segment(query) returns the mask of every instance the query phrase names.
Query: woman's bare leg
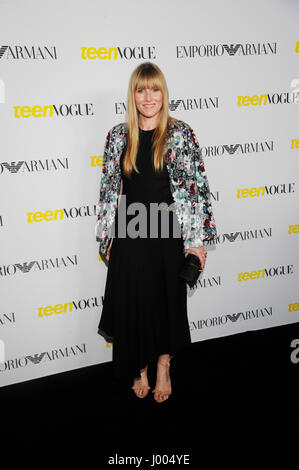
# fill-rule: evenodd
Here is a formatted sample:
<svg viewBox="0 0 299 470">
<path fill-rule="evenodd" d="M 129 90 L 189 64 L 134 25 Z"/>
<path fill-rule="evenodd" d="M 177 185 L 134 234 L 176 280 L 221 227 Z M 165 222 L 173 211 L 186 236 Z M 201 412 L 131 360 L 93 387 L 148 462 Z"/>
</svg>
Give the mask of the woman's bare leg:
<svg viewBox="0 0 299 470">
<path fill-rule="evenodd" d="M 165 400 L 169 397 L 169 393 L 166 392 L 171 390 L 171 383 L 169 371 L 169 367 L 163 365 L 170 361 L 173 356 L 171 356 L 168 354 L 164 354 L 159 356 L 157 364 L 157 373 L 156 384 L 155 389 L 161 391 L 159 393 L 155 393 L 157 400 Z"/>
</svg>

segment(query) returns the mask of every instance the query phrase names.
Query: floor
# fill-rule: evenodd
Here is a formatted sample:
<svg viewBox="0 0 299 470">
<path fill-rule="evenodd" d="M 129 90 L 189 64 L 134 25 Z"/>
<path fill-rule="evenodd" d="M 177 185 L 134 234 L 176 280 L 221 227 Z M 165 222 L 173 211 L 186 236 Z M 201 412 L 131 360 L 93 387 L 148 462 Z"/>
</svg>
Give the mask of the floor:
<svg viewBox="0 0 299 470">
<path fill-rule="evenodd" d="M 132 384 L 127 381 L 115 381 L 112 377 L 111 362 L 76 370 L 1 388 L 1 443 L 18 448 L 30 448 L 43 447 L 92 447 L 104 462 L 110 456 L 126 456 L 160 454 L 188 454 L 193 462 L 200 458 L 201 449 L 274 448 L 289 448 L 297 446 L 299 400 L 298 392 L 299 363 L 293 363 L 290 358 L 292 340 L 299 337 L 299 323 L 194 343 L 180 355 L 172 359 L 170 371 L 172 380 L 173 394 L 167 402 L 159 404 L 154 401 L 152 392 L 144 399 L 138 399 L 130 388 Z M 150 386 L 155 386 L 155 364 L 149 370 Z"/>
</svg>

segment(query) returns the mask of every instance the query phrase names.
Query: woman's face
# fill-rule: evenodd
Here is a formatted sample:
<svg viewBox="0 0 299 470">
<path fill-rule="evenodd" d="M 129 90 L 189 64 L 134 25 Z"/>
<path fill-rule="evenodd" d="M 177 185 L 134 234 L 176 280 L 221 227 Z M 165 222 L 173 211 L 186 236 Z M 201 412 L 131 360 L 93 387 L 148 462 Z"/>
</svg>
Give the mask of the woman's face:
<svg viewBox="0 0 299 470">
<path fill-rule="evenodd" d="M 163 98 L 162 91 L 156 87 L 150 88 L 144 88 L 144 89 L 137 87 L 135 94 L 135 102 L 137 110 L 145 117 L 149 118 L 153 117 L 159 113 L 161 109 L 163 102 Z"/>
</svg>

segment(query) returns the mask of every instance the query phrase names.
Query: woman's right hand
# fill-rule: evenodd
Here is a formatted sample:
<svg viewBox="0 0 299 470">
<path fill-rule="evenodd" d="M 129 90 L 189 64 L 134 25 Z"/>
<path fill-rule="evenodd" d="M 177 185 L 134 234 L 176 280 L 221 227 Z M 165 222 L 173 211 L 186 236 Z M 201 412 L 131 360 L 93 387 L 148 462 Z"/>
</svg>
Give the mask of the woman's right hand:
<svg viewBox="0 0 299 470">
<path fill-rule="evenodd" d="M 112 247 L 113 238 L 112 238 L 107 251 L 106 259 L 109 261 L 110 255 L 111 245 Z"/>
</svg>

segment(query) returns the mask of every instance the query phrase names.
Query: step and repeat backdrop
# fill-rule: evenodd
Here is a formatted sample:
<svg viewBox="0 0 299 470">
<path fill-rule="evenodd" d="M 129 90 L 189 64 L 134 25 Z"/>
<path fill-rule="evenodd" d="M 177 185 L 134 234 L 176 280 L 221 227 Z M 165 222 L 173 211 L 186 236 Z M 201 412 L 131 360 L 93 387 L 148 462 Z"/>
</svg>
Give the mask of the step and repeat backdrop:
<svg viewBox="0 0 299 470">
<path fill-rule="evenodd" d="M 96 210 L 99 194 L 105 138 L 109 129 L 115 124 L 126 121 L 127 88 L 131 73 L 138 64 L 148 60 L 157 64 L 164 72 L 168 85 L 170 114 L 185 121 L 193 128 L 200 143 L 212 194 L 212 201 L 218 233 L 217 239 L 205 246 L 209 256 L 196 291 L 188 291 L 188 314 L 193 342 L 298 322 L 299 310 L 298 240 L 299 236 L 298 184 L 299 166 L 299 40 L 298 27 L 299 1 L 255 1 L 151 0 L 108 1 L 94 0 L 49 0 L 5 1 L 0 2 L 0 189 L 1 193 L 0 220 L 1 253 L 0 262 L 0 385 L 3 386 L 112 360 L 112 346 L 96 331 L 100 318 L 108 265 L 100 256 L 95 236 Z"/>
</svg>

